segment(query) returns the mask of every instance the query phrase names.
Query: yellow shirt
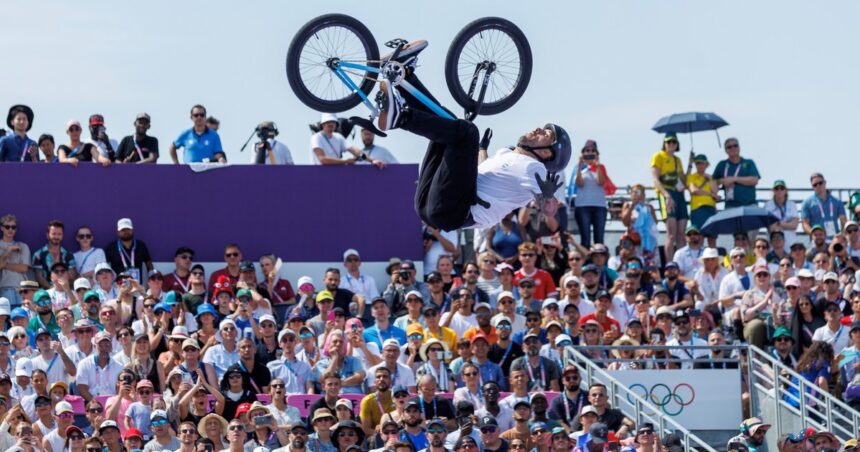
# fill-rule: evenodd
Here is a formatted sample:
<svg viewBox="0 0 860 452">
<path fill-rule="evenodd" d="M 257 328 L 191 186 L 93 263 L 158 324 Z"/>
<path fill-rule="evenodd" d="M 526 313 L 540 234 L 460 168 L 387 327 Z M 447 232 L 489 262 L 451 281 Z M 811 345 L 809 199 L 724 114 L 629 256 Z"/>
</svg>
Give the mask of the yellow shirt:
<svg viewBox="0 0 860 452">
<path fill-rule="evenodd" d="M 681 177 L 683 170 L 681 159 L 677 156 L 671 156 L 662 149 L 653 155 L 650 163 L 650 167 L 658 169 L 659 179 L 666 189 L 672 191 L 677 191 L 677 184 Z"/>
<path fill-rule="evenodd" d="M 389 403 L 381 403 L 377 398 L 377 393 L 375 392 L 369 394 L 362 399 L 360 403 L 360 419 L 365 419 L 370 420 L 375 429 L 382 421 L 383 414 L 380 410 L 380 404 L 387 414 L 388 413 L 397 410 L 392 397 L 390 397 Z"/>
<path fill-rule="evenodd" d="M 445 327 L 441 327 L 442 337 L 437 334 L 431 333 L 428 329 L 424 329 L 426 340 L 433 339 L 437 339 L 444 343 L 452 353 L 453 358 L 457 356 L 457 349 L 456 347 L 457 335 L 455 331 L 449 328 Z"/>
<path fill-rule="evenodd" d="M 695 186 L 703 190 L 710 192 L 715 183 L 708 174 L 699 175 L 698 173 L 694 173 L 687 176 L 687 184 Z M 716 202 L 710 195 L 693 195 L 691 191 L 690 207 L 692 211 L 703 206 L 707 206 L 716 207 Z"/>
</svg>

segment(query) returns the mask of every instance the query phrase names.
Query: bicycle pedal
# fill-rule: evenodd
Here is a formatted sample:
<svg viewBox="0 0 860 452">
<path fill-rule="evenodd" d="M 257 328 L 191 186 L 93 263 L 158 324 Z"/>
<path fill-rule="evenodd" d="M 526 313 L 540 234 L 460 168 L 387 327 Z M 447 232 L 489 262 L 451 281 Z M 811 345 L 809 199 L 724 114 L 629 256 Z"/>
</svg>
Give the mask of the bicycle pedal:
<svg viewBox="0 0 860 452">
<path fill-rule="evenodd" d="M 384 46 L 391 48 L 395 48 L 395 49 L 405 45 L 410 41 L 400 38 L 398 38 L 385 42 Z"/>
</svg>

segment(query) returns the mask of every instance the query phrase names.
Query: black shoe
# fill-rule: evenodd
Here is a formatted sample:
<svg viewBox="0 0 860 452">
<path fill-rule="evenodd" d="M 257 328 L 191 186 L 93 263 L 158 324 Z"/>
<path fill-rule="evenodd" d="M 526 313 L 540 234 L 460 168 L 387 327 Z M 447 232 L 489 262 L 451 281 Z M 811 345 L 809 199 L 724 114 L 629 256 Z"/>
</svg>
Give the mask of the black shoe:
<svg viewBox="0 0 860 452">
<path fill-rule="evenodd" d="M 377 123 L 378 129 L 382 132 L 400 127 L 405 121 L 406 106 L 403 99 L 391 83 L 386 81 L 379 82 L 379 91 L 376 97 L 377 107 L 380 111 Z"/>
<path fill-rule="evenodd" d="M 415 40 L 404 45 L 395 61 L 402 63 L 406 69 L 414 70 L 417 64 L 417 56 L 422 50 L 428 46 L 428 42 L 425 40 Z M 381 57 L 383 65 L 389 61 L 395 52 L 391 52 Z"/>
</svg>

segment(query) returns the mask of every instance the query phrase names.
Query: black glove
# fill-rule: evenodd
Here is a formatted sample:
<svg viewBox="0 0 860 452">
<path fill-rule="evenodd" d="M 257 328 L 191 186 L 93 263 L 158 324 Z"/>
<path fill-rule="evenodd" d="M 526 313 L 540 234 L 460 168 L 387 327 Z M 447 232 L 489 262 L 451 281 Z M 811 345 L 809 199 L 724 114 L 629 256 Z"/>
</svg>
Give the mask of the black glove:
<svg viewBox="0 0 860 452">
<path fill-rule="evenodd" d="M 554 197 L 555 192 L 563 185 L 560 181 L 560 175 L 554 172 L 548 172 L 545 180 L 542 179 L 538 173 L 534 173 L 535 178 L 540 189 L 542 198 L 547 199 Z"/>
<path fill-rule="evenodd" d="M 479 145 L 479 149 L 487 150 L 488 148 L 493 135 L 493 133 L 492 129 L 488 128 L 486 128 L 484 133 Z"/>
</svg>

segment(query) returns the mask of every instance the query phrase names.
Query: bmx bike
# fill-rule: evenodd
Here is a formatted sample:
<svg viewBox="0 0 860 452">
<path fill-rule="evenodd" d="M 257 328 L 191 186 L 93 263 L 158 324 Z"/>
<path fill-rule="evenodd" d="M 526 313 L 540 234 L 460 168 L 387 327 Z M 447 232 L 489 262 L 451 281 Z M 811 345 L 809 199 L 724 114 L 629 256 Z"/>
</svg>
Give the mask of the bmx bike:
<svg viewBox="0 0 860 452">
<path fill-rule="evenodd" d="M 364 102 L 371 113 L 370 122 L 380 113 L 369 95 L 380 76 L 404 89 L 439 116 L 454 119 L 447 111 L 404 79 L 405 67 L 395 60 L 407 41 L 399 39 L 386 42 L 387 47 L 394 49 L 390 57 L 381 59 L 375 38 L 366 26 L 353 17 L 341 14 L 326 14 L 311 20 L 298 31 L 291 42 L 286 59 L 286 70 L 289 83 L 296 96 L 308 107 L 321 112 L 336 113 L 346 111 Z M 515 104 L 525 92 L 530 80 L 532 69 L 532 54 L 527 38 L 517 26 L 508 20 L 496 17 L 485 17 L 469 23 L 455 37 L 450 44 L 445 63 L 445 79 L 452 97 L 465 110 L 464 117 L 471 121 L 479 114 L 490 115 L 501 113 Z"/>
</svg>

